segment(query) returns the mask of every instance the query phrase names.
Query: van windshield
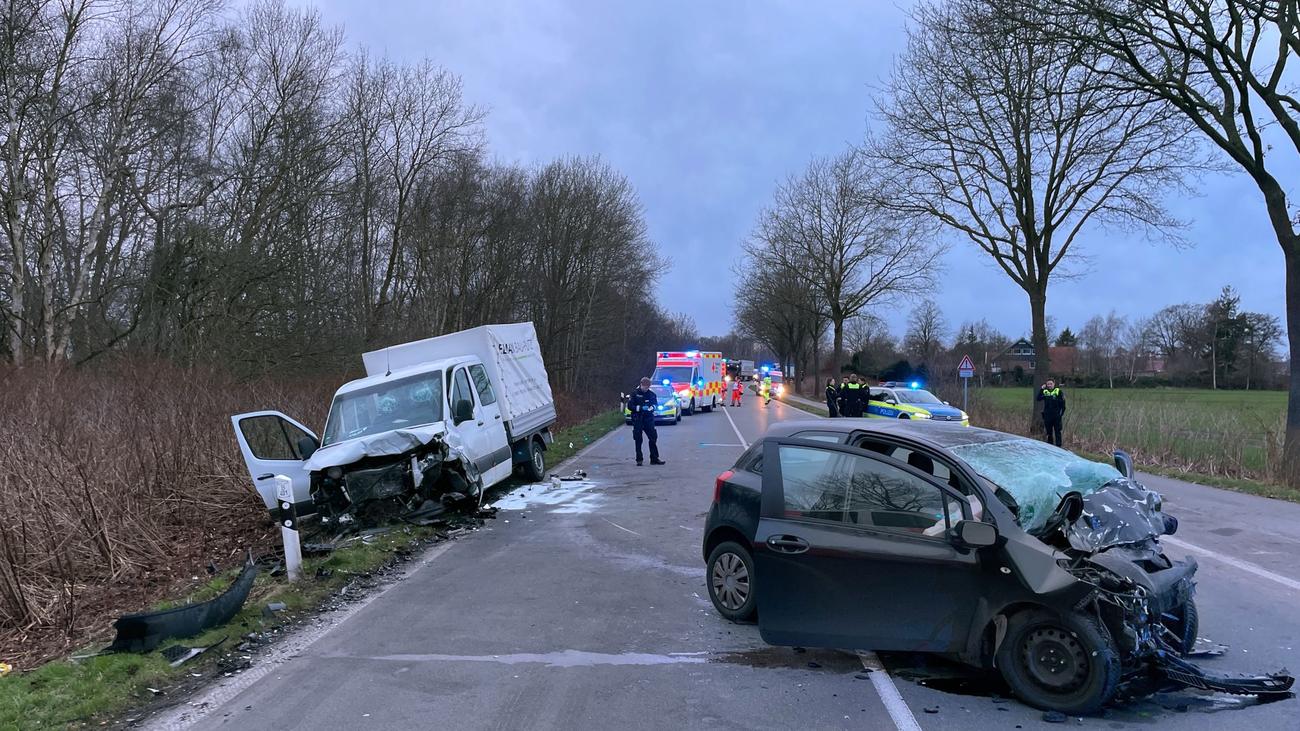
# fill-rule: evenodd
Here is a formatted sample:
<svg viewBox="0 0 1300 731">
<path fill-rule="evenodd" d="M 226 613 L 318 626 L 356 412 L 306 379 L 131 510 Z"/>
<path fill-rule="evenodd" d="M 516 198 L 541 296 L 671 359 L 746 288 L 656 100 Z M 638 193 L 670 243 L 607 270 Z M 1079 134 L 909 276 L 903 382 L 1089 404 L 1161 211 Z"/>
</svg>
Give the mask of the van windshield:
<svg viewBox="0 0 1300 731">
<path fill-rule="evenodd" d="M 409 377 L 338 395 L 332 403 L 322 442 L 324 446 L 382 432 L 439 422 L 443 417 L 443 392 L 441 371 Z"/>
<path fill-rule="evenodd" d="M 665 379 L 669 381 L 669 385 L 682 384 L 690 384 L 694 370 L 691 366 L 661 366 L 656 368 L 651 379 L 652 383 L 662 385 Z"/>
</svg>

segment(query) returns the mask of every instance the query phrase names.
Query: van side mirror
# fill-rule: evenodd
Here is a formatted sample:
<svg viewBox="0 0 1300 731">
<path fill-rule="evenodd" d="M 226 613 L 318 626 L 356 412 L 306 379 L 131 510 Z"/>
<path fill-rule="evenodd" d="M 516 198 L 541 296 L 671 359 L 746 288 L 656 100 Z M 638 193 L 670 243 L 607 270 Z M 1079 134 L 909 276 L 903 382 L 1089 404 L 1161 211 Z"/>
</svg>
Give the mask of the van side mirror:
<svg viewBox="0 0 1300 731">
<path fill-rule="evenodd" d="M 1117 450 L 1113 453 L 1113 457 L 1116 469 L 1126 478 L 1132 478 L 1135 473 L 1134 464 L 1130 455 L 1122 450 Z"/>
<path fill-rule="evenodd" d="M 995 545 L 998 535 L 996 527 L 989 523 L 973 520 L 960 520 L 953 529 L 953 536 L 961 543 L 970 547 L 982 547 Z"/>
<path fill-rule="evenodd" d="M 467 399 L 461 399 L 455 403 L 453 412 L 454 420 L 454 424 L 458 425 L 462 423 L 473 419 L 473 404 Z"/>
<path fill-rule="evenodd" d="M 297 443 L 298 451 L 303 460 L 309 459 L 319 447 L 319 443 L 315 439 L 308 435 L 304 435 L 298 439 Z"/>
</svg>

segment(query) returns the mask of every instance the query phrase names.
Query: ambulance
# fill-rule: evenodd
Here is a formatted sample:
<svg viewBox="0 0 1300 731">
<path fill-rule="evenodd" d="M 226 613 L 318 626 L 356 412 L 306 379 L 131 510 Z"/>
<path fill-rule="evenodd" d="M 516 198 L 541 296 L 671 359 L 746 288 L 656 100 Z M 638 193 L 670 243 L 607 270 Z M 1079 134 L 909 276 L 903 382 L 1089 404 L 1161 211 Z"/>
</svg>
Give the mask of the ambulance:
<svg viewBox="0 0 1300 731">
<path fill-rule="evenodd" d="M 651 381 L 670 387 L 675 392 L 685 415 L 693 415 L 697 409 L 709 412 L 724 401 L 724 370 L 722 353 L 692 350 L 679 352 L 656 352 L 656 368 Z"/>
</svg>

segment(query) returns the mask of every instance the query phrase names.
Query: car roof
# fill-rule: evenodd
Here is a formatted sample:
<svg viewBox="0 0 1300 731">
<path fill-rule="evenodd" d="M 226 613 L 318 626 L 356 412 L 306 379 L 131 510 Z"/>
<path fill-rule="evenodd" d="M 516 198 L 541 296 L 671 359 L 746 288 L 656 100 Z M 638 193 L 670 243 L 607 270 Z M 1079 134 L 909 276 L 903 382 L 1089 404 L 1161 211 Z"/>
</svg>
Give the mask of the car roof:
<svg viewBox="0 0 1300 731">
<path fill-rule="evenodd" d="M 763 438 L 784 438 L 800 432 L 813 430 L 846 434 L 853 432 L 862 432 L 894 435 L 922 443 L 932 448 L 941 450 L 973 444 L 988 443 L 1024 439 L 1020 436 L 998 431 L 962 425 L 954 422 L 933 422 L 926 420 L 851 418 L 807 419 L 780 422 L 769 427 Z"/>
</svg>

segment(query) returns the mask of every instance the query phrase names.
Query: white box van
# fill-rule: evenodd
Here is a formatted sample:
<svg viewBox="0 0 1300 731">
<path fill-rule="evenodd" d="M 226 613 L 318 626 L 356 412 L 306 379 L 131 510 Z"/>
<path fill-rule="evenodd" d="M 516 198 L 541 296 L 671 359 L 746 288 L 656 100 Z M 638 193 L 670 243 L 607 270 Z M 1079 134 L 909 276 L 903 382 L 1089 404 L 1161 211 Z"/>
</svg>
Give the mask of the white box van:
<svg viewBox="0 0 1300 731">
<path fill-rule="evenodd" d="M 333 397 L 322 439 L 299 422 L 277 411 L 262 411 L 232 416 L 236 437 L 256 488 L 273 515 L 279 512 L 272 476 L 282 474 L 293 479 L 294 503 L 298 514 L 319 512 L 324 520 L 348 521 L 414 511 L 453 498 L 481 499 L 483 491 L 509 477 L 517 465 L 528 480 L 539 481 L 545 477 L 544 453 L 552 438 L 557 413 L 533 323 L 489 325 L 362 354 L 367 376 L 342 385 Z"/>
</svg>

